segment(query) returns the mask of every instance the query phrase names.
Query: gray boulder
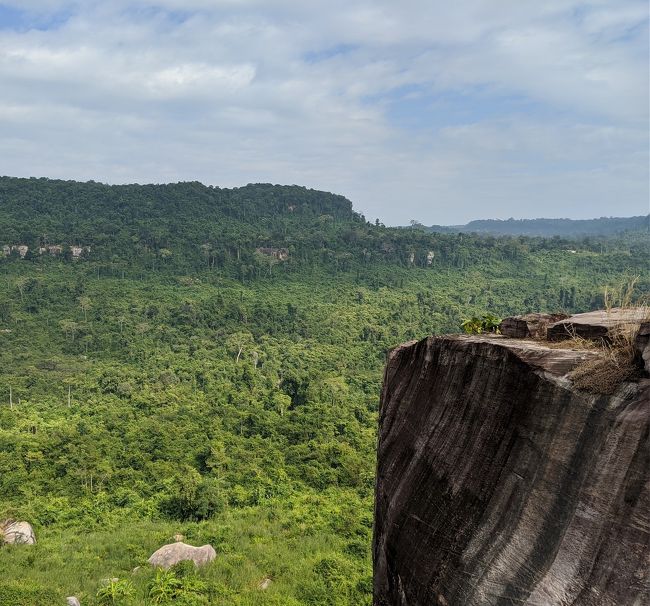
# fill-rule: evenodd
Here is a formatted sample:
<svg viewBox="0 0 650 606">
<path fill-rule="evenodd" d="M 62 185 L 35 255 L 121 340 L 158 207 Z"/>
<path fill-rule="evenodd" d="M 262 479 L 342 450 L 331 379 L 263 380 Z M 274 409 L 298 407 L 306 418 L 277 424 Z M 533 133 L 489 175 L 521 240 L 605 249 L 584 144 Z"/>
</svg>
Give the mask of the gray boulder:
<svg viewBox="0 0 650 606">
<path fill-rule="evenodd" d="M 180 542 L 176 542 L 162 547 L 152 554 L 148 561 L 152 566 L 167 569 L 182 561 L 192 561 L 197 566 L 203 566 L 215 559 L 216 553 L 213 547 L 209 545 L 205 545 L 200 547 L 196 547 Z"/>
<path fill-rule="evenodd" d="M 77 597 L 73 596 L 66 598 L 66 602 L 67 606 L 80 606 L 80 603 Z"/>
<path fill-rule="evenodd" d="M 29 523 L 24 521 L 6 520 L 0 524 L 0 537 L 4 543 L 13 544 L 19 544 L 32 545 L 36 543 L 35 535 L 32 527 Z"/>
</svg>

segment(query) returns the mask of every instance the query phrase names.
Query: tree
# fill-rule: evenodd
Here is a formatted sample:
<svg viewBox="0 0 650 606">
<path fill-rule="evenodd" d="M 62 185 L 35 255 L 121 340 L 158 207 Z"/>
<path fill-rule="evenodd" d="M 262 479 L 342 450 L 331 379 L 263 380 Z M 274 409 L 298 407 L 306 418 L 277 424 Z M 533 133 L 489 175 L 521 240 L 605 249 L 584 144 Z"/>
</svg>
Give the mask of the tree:
<svg viewBox="0 0 650 606">
<path fill-rule="evenodd" d="M 79 324 L 74 321 L 66 319 L 67 320 L 60 320 L 59 324 L 61 328 L 65 333 L 66 337 L 70 337 L 74 342 L 75 336 L 79 329 Z"/>
<path fill-rule="evenodd" d="M 226 342 L 228 348 L 235 357 L 235 362 L 238 363 L 246 348 L 252 347 L 255 343 L 253 336 L 247 332 L 240 331 L 231 334 L 227 337 Z"/>
<path fill-rule="evenodd" d="M 81 308 L 84 314 L 84 321 L 87 322 L 87 315 L 88 311 L 92 308 L 92 302 L 89 296 L 81 296 L 78 300 Z"/>
</svg>

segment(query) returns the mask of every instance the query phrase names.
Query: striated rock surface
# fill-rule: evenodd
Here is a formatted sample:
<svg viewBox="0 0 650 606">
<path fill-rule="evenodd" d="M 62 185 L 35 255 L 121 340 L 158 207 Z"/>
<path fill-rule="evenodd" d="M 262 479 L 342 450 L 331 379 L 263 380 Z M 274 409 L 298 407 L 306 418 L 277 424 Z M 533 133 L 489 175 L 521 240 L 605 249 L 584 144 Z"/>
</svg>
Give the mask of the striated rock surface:
<svg viewBox="0 0 650 606">
<path fill-rule="evenodd" d="M 0 522 L 0 537 L 3 542 L 10 544 L 19 544 L 32 545 L 36 543 L 36 538 L 32 527 L 28 522 L 11 520 L 5 520 L 4 522 Z"/>
<path fill-rule="evenodd" d="M 532 338 L 537 339 L 546 337 L 546 331 L 548 326 L 569 317 L 565 314 L 530 313 L 523 315 L 504 318 L 499 327 L 500 330 L 503 335 L 512 338 Z"/>
<path fill-rule="evenodd" d="M 180 542 L 177 542 L 163 546 L 151 555 L 148 561 L 151 565 L 161 567 L 167 569 L 182 561 L 193 561 L 196 566 L 201 566 L 207 564 L 216 558 L 216 553 L 213 547 L 209 545 L 205 545 L 201 547 L 196 547 Z"/>
<path fill-rule="evenodd" d="M 551 341 L 557 341 L 569 339 L 575 336 L 585 339 L 609 341 L 626 327 L 637 326 L 646 320 L 647 311 L 642 308 L 614 308 L 609 310 L 601 310 L 577 314 L 548 326 L 547 331 L 547 338 Z"/>
<path fill-rule="evenodd" d="M 487 605 L 650 606 L 650 378 L 622 385 L 613 396 L 591 395 L 574 388 L 566 375 L 580 363 L 598 354 L 593 351 L 549 347 L 545 342 L 517 340 L 494 336 L 446 336 L 407 344 L 393 351 L 387 364 L 381 402 L 373 549 L 375 606 L 483 606 Z"/>
<path fill-rule="evenodd" d="M 650 374 L 650 321 L 646 321 L 641 324 L 635 339 L 635 349 L 639 365 L 643 367 L 648 374 Z"/>
</svg>

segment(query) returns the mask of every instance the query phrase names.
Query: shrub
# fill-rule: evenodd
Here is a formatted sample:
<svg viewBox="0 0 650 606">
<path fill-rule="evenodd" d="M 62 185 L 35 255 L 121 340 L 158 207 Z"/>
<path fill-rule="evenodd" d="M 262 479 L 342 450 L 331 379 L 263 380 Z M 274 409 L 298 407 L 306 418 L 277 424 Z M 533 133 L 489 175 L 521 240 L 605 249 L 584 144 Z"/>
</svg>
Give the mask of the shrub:
<svg viewBox="0 0 650 606">
<path fill-rule="evenodd" d="M 220 487 L 214 478 L 203 478 L 194 468 L 188 468 L 186 472 L 177 476 L 174 485 L 171 489 L 171 494 L 161 502 L 160 507 L 163 513 L 173 518 L 185 521 L 195 521 L 207 519 L 222 510 L 224 503 L 224 498 Z"/>
<path fill-rule="evenodd" d="M 135 593 L 134 588 L 131 582 L 126 580 L 111 579 L 98 589 L 96 596 L 98 604 L 102 606 L 109 606 L 123 604 L 128 604 Z"/>
<path fill-rule="evenodd" d="M 501 319 L 491 314 L 484 314 L 480 317 L 474 316 L 468 319 L 464 319 L 460 327 L 468 334 L 494 333 L 498 334 L 500 333 L 499 326 L 501 322 Z"/>
<path fill-rule="evenodd" d="M 25 582 L 10 581 L 0 582 L 0 606 L 51 606 L 60 602 L 60 598 L 57 592 L 51 589 L 42 586 L 30 584 Z"/>
<path fill-rule="evenodd" d="M 177 577 L 173 571 L 169 570 L 157 569 L 156 574 L 149 587 L 149 597 L 152 604 L 165 604 L 170 602 L 178 597 L 182 590 L 182 581 Z"/>
<path fill-rule="evenodd" d="M 207 584 L 197 575 L 193 562 L 182 562 L 167 570 L 157 569 L 156 573 L 149 586 L 148 596 L 151 604 L 166 604 L 171 603 L 191 606 L 209 603 L 205 599 L 208 588 Z"/>
</svg>

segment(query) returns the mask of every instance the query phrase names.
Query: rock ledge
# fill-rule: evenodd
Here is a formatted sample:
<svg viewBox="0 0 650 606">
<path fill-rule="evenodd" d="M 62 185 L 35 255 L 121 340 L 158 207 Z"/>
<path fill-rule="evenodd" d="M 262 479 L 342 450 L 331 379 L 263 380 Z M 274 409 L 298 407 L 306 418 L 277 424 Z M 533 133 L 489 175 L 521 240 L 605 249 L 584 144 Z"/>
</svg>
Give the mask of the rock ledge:
<svg viewBox="0 0 650 606">
<path fill-rule="evenodd" d="M 373 547 L 375 606 L 463 605 L 476 606 L 513 604 L 583 606 L 649 605 L 650 596 L 650 378 L 625 384 L 611 396 L 589 394 L 575 388 L 568 377 L 573 369 L 599 351 L 493 336 L 454 336 L 430 338 L 394 349 L 387 364 L 381 401 Z"/>
</svg>

